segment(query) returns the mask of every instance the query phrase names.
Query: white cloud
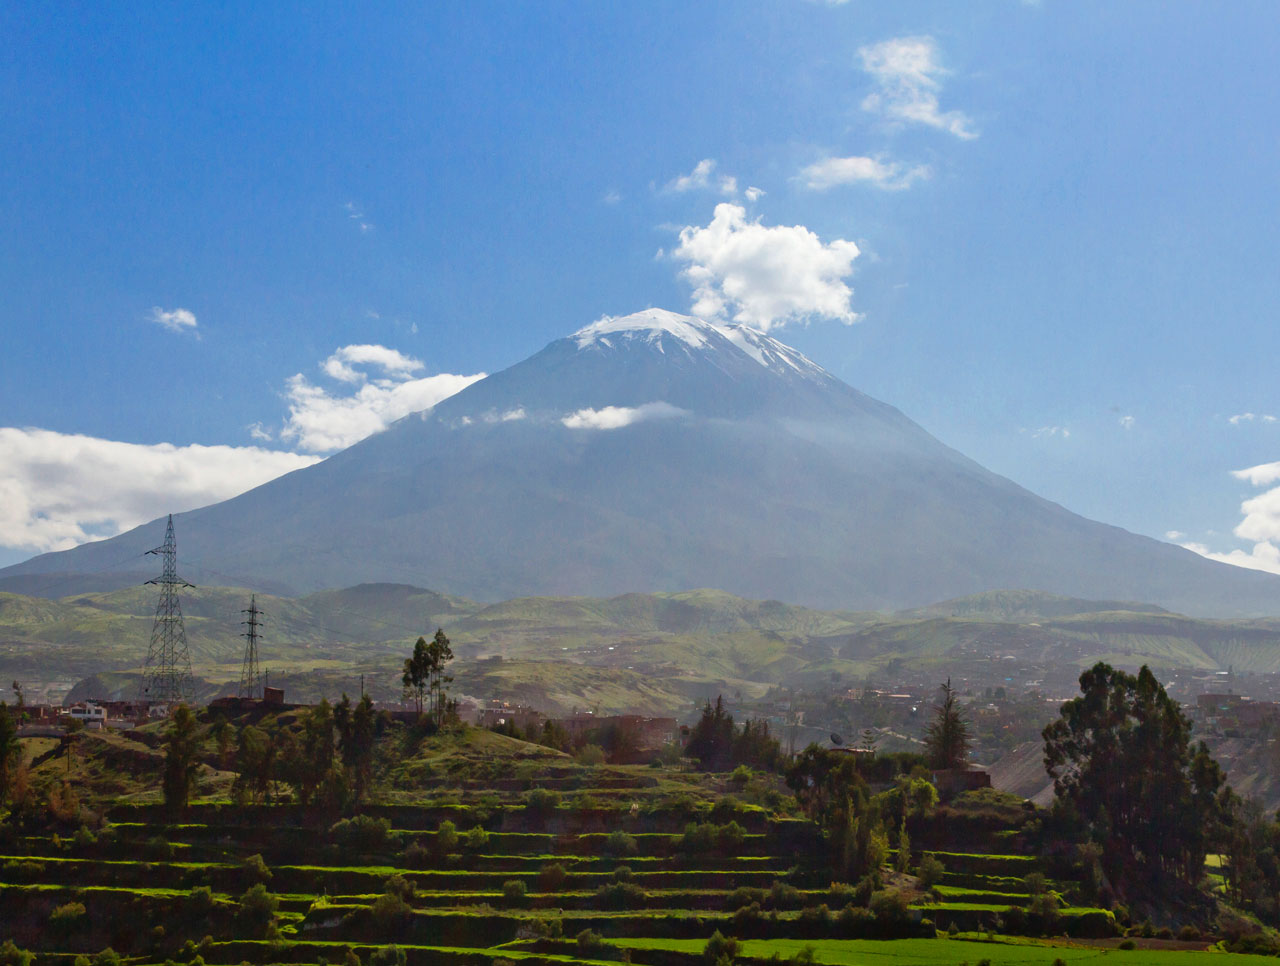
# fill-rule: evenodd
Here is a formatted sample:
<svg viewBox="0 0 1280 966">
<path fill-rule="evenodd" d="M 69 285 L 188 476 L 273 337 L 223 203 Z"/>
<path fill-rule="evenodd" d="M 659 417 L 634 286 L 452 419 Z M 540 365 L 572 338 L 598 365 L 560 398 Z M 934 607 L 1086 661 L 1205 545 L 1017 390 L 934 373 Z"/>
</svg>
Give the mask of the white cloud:
<svg viewBox="0 0 1280 966">
<path fill-rule="evenodd" d="M 737 193 L 737 182 L 735 177 L 728 175 L 715 175 L 717 161 L 708 158 L 698 162 L 690 174 L 678 176 L 667 184 L 664 190 L 675 193 L 682 193 L 694 190 L 713 188 L 728 196 Z"/>
<path fill-rule="evenodd" d="M 754 186 L 750 186 L 745 190 L 744 195 L 749 202 L 754 202 L 758 200 L 766 194 L 764 190 Z"/>
<path fill-rule="evenodd" d="M 349 201 L 343 206 L 347 214 L 349 219 L 355 221 L 361 233 L 367 233 L 373 230 L 375 226 L 365 218 L 366 216 L 361 206 Z"/>
<path fill-rule="evenodd" d="M 1124 415 L 1119 418 L 1118 422 L 1121 427 L 1126 430 L 1130 430 L 1134 427 L 1136 420 L 1134 416 L 1130 415 Z"/>
<path fill-rule="evenodd" d="M 1031 432 L 1032 438 L 1069 438 L 1071 434 L 1069 429 L 1065 427 L 1055 426 L 1043 426 Z"/>
<path fill-rule="evenodd" d="M 285 395 L 289 405 L 289 415 L 280 433 L 280 439 L 295 441 L 303 450 L 326 453 L 347 447 L 409 414 L 431 408 L 485 376 L 442 374 L 417 378 L 408 378 L 421 364 L 392 350 L 379 346 L 348 346 L 333 354 L 321 367 L 326 373 L 343 382 L 364 382 L 351 395 L 336 395 L 312 383 L 300 372 L 289 379 Z M 351 368 L 357 364 L 378 365 L 385 374 L 383 378 L 365 382 L 365 375 Z M 348 378 L 348 372 L 354 372 L 356 379 Z"/>
<path fill-rule="evenodd" d="M 1232 476 L 1256 487 L 1271 487 L 1264 492 L 1243 501 L 1241 507 L 1243 518 L 1233 531 L 1235 536 L 1252 544 L 1250 551 L 1236 549 L 1223 553 L 1211 551 L 1204 543 L 1183 543 L 1184 547 L 1209 558 L 1234 565 L 1280 574 L 1280 485 L 1280 462 L 1271 462 L 1232 472 Z"/>
<path fill-rule="evenodd" d="M 142 445 L 37 429 L 0 427 L 0 545 L 37 552 L 67 549 L 91 539 L 109 537 L 168 512 L 181 512 L 229 498 L 283 474 L 318 462 L 319 457 L 247 447 L 157 444 Z"/>
<path fill-rule="evenodd" d="M 522 407 L 517 407 L 501 413 L 491 412 L 485 414 L 482 418 L 486 423 L 493 424 L 525 420 L 527 416 L 526 410 Z"/>
<path fill-rule="evenodd" d="M 675 417 L 685 414 L 684 410 L 664 402 L 652 402 L 636 407 L 623 407 L 609 406 L 598 409 L 582 409 L 562 419 L 562 424 L 571 429 L 604 430 L 612 430 L 648 420 Z"/>
<path fill-rule="evenodd" d="M 411 374 L 423 368 L 422 363 L 395 350 L 380 345 L 366 344 L 356 344 L 340 348 L 321 364 L 324 373 L 337 380 L 350 383 L 364 382 L 367 378 L 366 374 L 355 369 L 357 365 L 374 366 L 384 371 L 386 377 L 395 380 L 407 379 Z"/>
<path fill-rule="evenodd" d="M 1170 530 L 1165 533 L 1166 540 L 1175 541 L 1175 542 L 1185 538 L 1186 534 L 1177 530 Z"/>
<path fill-rule="evenodd" d="M 149 320 L 173 332 L 180 332 L 186 330 L 196 330 L 198 322 L 195 315 L 190 310 L 180 307 L 167 311 L 157 306 L 152 308 Z"/>
<path fill-rule="evenodd" d="M 1204 543 L 1189 542 L 1180 544 L 1185 549 L 1190 550 L 1212 560 L 1241 567 L 1280 574 L 1280 548 L 1269 542 L 1261 542 L 1254 545 L 1251 551 L 1247 552 L 1238 549 L 1225 553 L 1212 552 Z"/>
<path fill-rule="evenodd" d="M 963 139 L 972 139 L 978 136 L 969 117 L 958 111 L 941 112 L 938 99 L 942 77 L 948 73 L 939 63 L 937 45 L 931 37 L 903 37 L 860 48 L 858 52 L 864 69 L 876 80 L 877 88 L 862 101 L 862 108 L 870 112 L 879 113 L 892 120 L 922 124 L 943 130 Z"/>
<path fill-rule="evenodd" d="M 250 435 L 253 439 L 266 442 L 274 439 L 273 433 L 265 427 L 261 421 L 256 421 L 246 427 Z"/>
<path fill-rule="evenodd" d="M 851 308 L 852 291 L 844 281 L 860 251 L 855 243 L 839 238 L 827 244 L 804 226 L 763 226 L 758 219 L 748 222 L 744 207 L 729 203 L 717 204 L 711 223 L 705 227 L 685 226 L 679 233 L 680 243 L 671 256 L 688 264 L 681 274 L 694 285 L 693 314 L 710 320 L 732 314 L 733 319 L 765 331 L 788 323 L 819 318 L 835 319 L 850 325 L 861 317 Z"/>
<path fill-rule="evenodd" d="M 612 205 L 616 205 L 621 201 L 623 197 L 621 193 L 615 189 L 611 189 L 603 196 L 602 200 L 605 204 Z"/>
<path fill-rule="evenodd" d="M 926 165 L 906 167 L 896 162 L 886 162 L 870 157 L 853 156 L 841 158 L 834 157 L 824 159 L 803 169 L 799 176 L 808 188 L 815 190 L 826 190 L 839 185 L 863 183 L 888 191 L 904 190 L 916 182 L 931 177 L 931 169 Z"/>
<path fill-rule="evenodd" d="M 1252 412 L 1247 412 L 1233 415 L 1228 418 L 1228 422 L 1232 425 L 1239 425 L 1242 423 L 1257 421 L 1265 423 L 1273 423 L 1277 422 L 1277 417 L 1269 414 L 1256 414 Z"/>
</svg>

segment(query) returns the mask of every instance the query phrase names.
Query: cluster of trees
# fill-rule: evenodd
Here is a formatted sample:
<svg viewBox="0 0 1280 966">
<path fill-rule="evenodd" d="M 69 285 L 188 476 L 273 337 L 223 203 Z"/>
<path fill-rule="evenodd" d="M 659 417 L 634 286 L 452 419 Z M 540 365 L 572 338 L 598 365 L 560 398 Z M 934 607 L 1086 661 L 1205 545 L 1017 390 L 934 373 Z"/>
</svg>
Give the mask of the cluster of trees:
<svg viewBox="0 0 1280 966">
<path fill-rule="evenodd" d="M 692 729 L 685 747 L 684 756 L 697 760 L 699 768 L 705 771 L 728 771 L 739 765 L 768 770 L 779 770 L 784 760 L 778 740 L 771 735 L 767 721 L 745 721 L 741 727 L 735 727 L 733 716 L 724 710 L 722 697 L 718 696 L 714 707 L 708 702 L 705 706 L 700 719 Z"/>
<path fill-rule="evenodd" d="M 430 643 L 422 636 L 416 641 L 412 655 L 405 660 L 402 681 L 407 696 L 413 697 L 419 716 L 426 713 L 429 719 L 438 727 L 442 725 L 450 709 L 447 697 L 447 686 L 453 679 L 445 673 L 446 666 L 453 658 L 450 641 L 441 628 L 437 630 Z"/>
<path fill-rule="evenodd" d="M 1080 676 L 1081 695 L 1063 704 L 1059 718 L 1043 729 L 1045 768 L 1054 779 L 1056 797 L 1055 810 L 1064 828 L 1096 845 L 1099 861 L 1112 884 L 1118 889 L 1162 894 L 1178 883 L 1194 886 L 1202 876 L 1206 854 L 1226 848 L 1241 805 L 1203 743 L 1192 746 L 1190 722 L 1145 665 L 1136 676 L 1099 662 Z"/>
</svg>

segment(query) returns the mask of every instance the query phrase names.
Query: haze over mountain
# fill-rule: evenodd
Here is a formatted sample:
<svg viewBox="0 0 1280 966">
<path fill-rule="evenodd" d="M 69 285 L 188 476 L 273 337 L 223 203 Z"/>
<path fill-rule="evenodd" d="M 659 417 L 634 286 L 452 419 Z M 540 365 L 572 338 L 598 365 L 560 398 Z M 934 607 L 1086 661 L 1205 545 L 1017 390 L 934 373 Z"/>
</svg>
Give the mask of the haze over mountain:
<svg viewBox="0 0 1280 966">
<path fill-rule="evenodd" d="M 1082 598 L 1144 601 L 1198 616 L 1280 613 L 1280 577 L 1215 563 L 1183 549 L 1083 518 L 998 476 L 941 443 L 902 413 L 849 387 L 795 350 L 760 332 L 653 309 L 621 318 L 605 318 L 324 461 L 236 497 L 177 517 L 181 569 L 189 579 L 302 592 L 380 580 L 406 581 L 481 600 L 545 594 L 607 596 L 626 592 L 716 587 L 739 595 L 840 609 L 901 609 L 999 588 L 1022 587 Z M 151 574 L 152 562 L 138 556 L 162 541 L 162 518 L 115 538 L 39 557 L 0 572 L 0 588 L 57 596 Z"/>
</svg>

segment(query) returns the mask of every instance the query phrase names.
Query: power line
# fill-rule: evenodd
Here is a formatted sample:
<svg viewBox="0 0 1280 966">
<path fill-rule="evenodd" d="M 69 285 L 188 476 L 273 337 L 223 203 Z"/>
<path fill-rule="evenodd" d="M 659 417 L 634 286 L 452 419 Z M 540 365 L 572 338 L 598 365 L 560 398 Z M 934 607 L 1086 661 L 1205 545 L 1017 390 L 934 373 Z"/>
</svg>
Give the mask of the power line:
<svg viewBox="0 0 1280 966">
<path fill-rule="evenodd" d="M 258 629 L 262 623 L 258 618 L 264 613 L 256 607 L 256 595 L 252 595 L 250 608 L 241 612 L 249 615 L 249 620 L 241 622 L 250 629 L 242 635 L 247 641 L 244 656 L 238 697 L 252 699 L 262 697 L 259 669 L 258 642 L 259 638 Z"/>
<path fill-rule="evenodd" d="M 164 563 L 161 576 L 145 583 L 160 586 L 160 596 L 157 605 L 149 649 L 143 671 L 143 698 L 154 703 L 175 704 L 187 700 L 192 690 L 190 659 L 182 613 L 177 591 L 181 587 L 195 587 L 176 574 L 176 541 L 172 517 L 170 513 L 163 545 L 146 553 L 160 555 Z"/>
</svg>

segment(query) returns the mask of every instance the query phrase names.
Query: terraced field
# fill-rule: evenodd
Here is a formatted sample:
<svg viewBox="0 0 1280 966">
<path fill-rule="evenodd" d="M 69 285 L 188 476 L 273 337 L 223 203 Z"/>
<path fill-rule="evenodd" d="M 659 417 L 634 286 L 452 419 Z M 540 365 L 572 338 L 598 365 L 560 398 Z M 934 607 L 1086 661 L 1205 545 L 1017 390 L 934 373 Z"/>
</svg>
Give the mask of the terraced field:
<svg viewBox="0 0 1280 966">
<path fill-rule="evenodd" d="M 892 852 L 878 882 L 836 883 L 817 825 L 797 816 L 777 777 L 757 776 L 750 783 L 669 768 L 584 766 L 566 756 L 484 731 L 429 740 L 416 755 L 384 763 L 377 803 L 350 820 L 307 811 L 295 805 L 234 805 L 226 797 L 229 775 L 209 768 L 201 782 L 204 796 L 178 817 L 165 812 L 149 774 L 157 756 L 129 757 L 133 777 L 106 771 L 115 748 L 85 740 L 73 761 L 52 758 L 34 771 L 46 784 L 66 775 L 143 789 L 95 800 L 78 813 L 94 830 L 68 820 L 39 832 L 0 825 L 0 936 L 36 953 L 40 966 L 75 966 L 74 956 L 98 957 L 95 966 L 118 966 L 105 949 L 119 950 L 131 963 L 342 963 L 346 966 L 413 966 L 624 961 L 652 966 L 716 966 L 703 952 L 716 933 L 742 942 L 732 958 L 739 962 L 898 963 L 1044 963 L 1116 956 L 1142 963 L 1179 963 L 1203 954 L 1184 949 L 1115 951 L 1117 927 L 1110 912 L 1073 902 L 1079 885 L 1018 850 L 1019 829 L 1033 814 L 1017 801 L 989 798 L 911 819 L 911 839 L 919 848 L 903 863 Z M 1054 940 L 1028 939 L 1023 934 L 1049 933 Z"/>
</svg>

